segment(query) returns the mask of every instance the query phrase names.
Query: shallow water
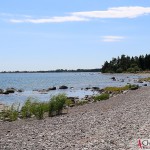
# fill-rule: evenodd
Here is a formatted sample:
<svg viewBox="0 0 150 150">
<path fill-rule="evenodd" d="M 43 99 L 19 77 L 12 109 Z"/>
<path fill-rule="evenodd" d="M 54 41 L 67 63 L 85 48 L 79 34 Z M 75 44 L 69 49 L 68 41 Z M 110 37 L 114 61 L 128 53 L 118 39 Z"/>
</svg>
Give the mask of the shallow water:
<svg viewBox="0 0 150 150">
<path fill-rule="evenodd" d="M 121 86 L 125 85 L 129 83 L 133 84 L 135 79 L 136 80 L 142 77 L 142 75 L 130 74 L 111 74 L 91 73 L 20 73 L 16 74 L 18 73 L 11 74 L 8 73 L 4 74 L 0 74 L 0 87 L 1 89 L 5 89 L 11 87 L 18 89 L 22 89 L 25 91 L 22 93 L 17 93 L 6 95 L 0 95 L 0 102 L 4 103 L 9 104 L 16 102 L 22 103 L 29 97 L 33 97 L 40 100 L 45 101 L 49 100 L 51 96 L 60 93 L 65 93 L 69 96 L 77 96 L 81 98 L 85 96 L 86 95 L 90 95 L 94 94 L 93 91 L 87 90 L 89 91 L 81 90 L 81 88 L 92 87 L 98 87 L 103 88 L 107 86 Z M 66 90 L 61 90 L 51 91 L 46 94 L 41 94 L 32 90 L 38 89 L 38 90 L 42 89 L 46 89 L 50 87 L 56 86 L 57 88 L 62 85 L 66 85 L 70 88 Z M 118 80 L 114 81 L 109 78 L 113 77 L 113 76 Z M 121 82 L 123 78 L 124 82 Z M 70 87 L 74 87 L 71 90 Z"/>
</svg>

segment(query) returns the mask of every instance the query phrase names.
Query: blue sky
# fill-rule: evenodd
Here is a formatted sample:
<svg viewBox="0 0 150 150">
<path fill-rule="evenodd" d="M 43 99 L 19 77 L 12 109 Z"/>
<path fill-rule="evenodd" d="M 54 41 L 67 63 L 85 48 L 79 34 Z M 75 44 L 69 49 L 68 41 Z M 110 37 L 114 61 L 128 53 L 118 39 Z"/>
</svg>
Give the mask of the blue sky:
<svg viewBox="0 0 150 150">
<path fill-rule="evenodd" d="M 113 57 L 119 56 L 122 54 L 132 56 L 150 53 L 150 48 L 149 44 L 150 40 L 150 1 L 148 0 L 93 0 L 23 0 L 25 1 L 17 0 L 8 0 L 0 2 L 0 71 L 33 70 L 41 70 L 66 69 L 89 68 L 100 68 L 104 61 L 109 60 Z"/>
</svg>

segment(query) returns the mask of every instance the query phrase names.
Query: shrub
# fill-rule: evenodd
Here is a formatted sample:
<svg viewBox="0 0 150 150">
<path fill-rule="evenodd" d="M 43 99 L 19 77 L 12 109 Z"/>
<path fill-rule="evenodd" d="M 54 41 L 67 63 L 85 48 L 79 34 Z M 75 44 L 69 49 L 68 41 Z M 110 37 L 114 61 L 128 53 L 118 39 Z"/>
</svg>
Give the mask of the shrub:
<svg viewBox="0 0 150 150">
<path fill-rule="evenodd" d="M 56 113 L 56 115 L 60 115 L 62 112 L 64 106 L 67 99 L 67 96 L 64 94 L 58 94 L 57 96 L 53 96 L 50 100 L 49 105 L 49 116 L 53 116 L 54 113 Z"/>
<path fill-rule="evenodd" d="M 35 116 L 37 119 L 43 119 L 44 115 L 44 104 L 39 102 L 37 103 L 33 103 L 32 106 L 32 112 Z"/>
<path fill-rule="evenodd" d="M 30 118 L 32 115 L 32 99 L 30 98 L 28 98 L 25 103 L 22 107 L 21 112 L 21 116 L 24 118 Z"/>
<path fill-rule="evenodd" d="M 96 101 L 105 100 L 109 99 L 109 94 L 105 93 L 104 94 L 98 95 L 94 97 L 95 102 Z"/>
</svg>

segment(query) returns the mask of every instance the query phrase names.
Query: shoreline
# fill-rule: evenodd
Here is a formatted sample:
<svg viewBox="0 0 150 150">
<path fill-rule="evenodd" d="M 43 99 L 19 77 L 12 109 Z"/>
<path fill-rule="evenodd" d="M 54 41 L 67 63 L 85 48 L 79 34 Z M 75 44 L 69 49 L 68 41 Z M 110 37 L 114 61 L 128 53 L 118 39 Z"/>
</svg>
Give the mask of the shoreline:
<svg viewBox="0 0 150 150">
<path fill-rule="evenodd" d="M 48 149 L 59 150 L 63 149 L 67 150 L 72 149 L 81 149 L 85 148 L 92 149 L 128 149 L 137 150 L 136 144 L 134 140 L 144 138 L 150 138 L 149 132 L 150 130 L 149 126 L 150 120 L 150 105 L 149 101 L 150 93 L 150 87 L 142 87 L 134 91 L 130 91 L 124 94 L 120 94 L 105 101 L 95 102 L 97 103 L 86 104 L 82 106 L 74 107 L 70 109 L 68 114 L 54 117 L 50 118 L 46 118 L 43 120 L 28 119 L 26 120 L 20 120 L 13 122 L 0 122 L 1 138 L 1 144 L 3 149 L 4 144 L 8 149 L 13 147 L 19 149 L 25 147 L 28 149 Z"/>
</svg>

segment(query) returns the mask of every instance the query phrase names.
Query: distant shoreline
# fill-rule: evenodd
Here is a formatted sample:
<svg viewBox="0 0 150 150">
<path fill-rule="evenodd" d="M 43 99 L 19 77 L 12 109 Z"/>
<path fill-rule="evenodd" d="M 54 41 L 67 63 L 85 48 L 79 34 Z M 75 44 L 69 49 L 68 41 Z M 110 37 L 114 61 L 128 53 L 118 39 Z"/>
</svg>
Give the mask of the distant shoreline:
<svg viewBox="0 0 150 150">
<path fill-rule="evenodd" d="M 63 69 L 59 69 L 57 70 L 43 71 L 4 71 L 0 72 L 1 73 L 71 73 L 74 72 L 72 73 L 77 72 L 99 72 L 102 70 L 100 69 L 83 69 L 71 70 Z"/>
</svg>

